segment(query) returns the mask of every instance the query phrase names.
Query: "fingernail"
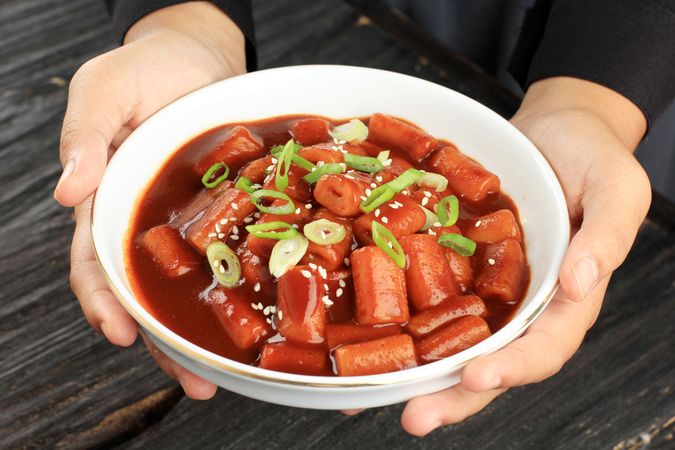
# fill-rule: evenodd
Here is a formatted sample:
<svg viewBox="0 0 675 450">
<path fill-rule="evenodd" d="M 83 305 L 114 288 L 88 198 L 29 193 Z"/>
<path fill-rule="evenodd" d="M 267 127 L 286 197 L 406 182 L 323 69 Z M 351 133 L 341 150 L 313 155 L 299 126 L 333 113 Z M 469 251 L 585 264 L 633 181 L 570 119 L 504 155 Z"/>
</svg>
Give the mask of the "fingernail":
<svg viewBox="0 0 675 450">
<path fill-rule="evenodd" d="M 586 297 L 592 288 L 597 284 L 599 271 L 596 263 L 590 257 L 584 257 L 573 266 L 572 272 L 576 280 L 581 297 L 581 298 L 577 300 L 581 300 Z"/>
<path fill-rule="evenodd" d="M 75 166 L 75 162 L 72 158 L 66 162 L 66 163 L 63 169 L 63 171 L 61 176 L 58 182 L 55 190 L 58 190 L 59 186 L 71 175 L 74 170 Z"/>
<path fill-rule="evenodd" d="M 110 341 L 110 338 L 108 334 L 108 326 L 106 322 L 102 322 L 100 326 L 101 332 L 108 341 Z"/>
</svg>

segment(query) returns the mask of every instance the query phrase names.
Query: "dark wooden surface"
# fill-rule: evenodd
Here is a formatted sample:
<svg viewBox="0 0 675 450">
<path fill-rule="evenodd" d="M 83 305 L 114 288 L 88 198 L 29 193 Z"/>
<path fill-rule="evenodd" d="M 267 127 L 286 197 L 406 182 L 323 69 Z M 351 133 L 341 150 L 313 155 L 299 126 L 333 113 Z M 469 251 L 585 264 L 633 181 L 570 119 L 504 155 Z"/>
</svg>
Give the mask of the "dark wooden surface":
<svg viewBox="0 0 675 450">
<path fill-rule="evenodd" d="M 335 412 L 320 412 L 269 405 L 221 390 L 211 402 L 197 402 L 186 399 L 179 387 L 158 369 L 139 343 L 129 349 L 114 348 L 88 327 L 68 286 L 68 252 L 73 225 L 69 211 L 59 208 L 50 195 L 60 172 L 57 155 L 60 123 L 65 105 L 68 80 L 83 61 L 113 47 L 108 18 L 99 0 L 0 0 L 0 260 L 0 448 L 308 448 L 535 448 L 672 448 L 675 429 L 675 342 L 675 215 L 672 203 L 657 197 L 626 264 L 614 275 L 600 319 L 577 354 L 558 375 L 540 384 L 509 391 L 482 412 L 459 425 L 444 428 L 423 439 L 412 438 L 399 429 L 400 406 L 374 409 L 351 419 Z M 450 57 L 423 36 L 416 41 L 414 25 L 385 12 L 372 2 L 321 0 L 254 1 L 261 68 L 304 63 L 340 63 L 382 68 L 412 74 L 460 90 L 507 116 L 514 109 L 518 100 L 458 57 Z M 373 17 L 372 22 L 357 11 L 364 6 Z"/>
</svg>

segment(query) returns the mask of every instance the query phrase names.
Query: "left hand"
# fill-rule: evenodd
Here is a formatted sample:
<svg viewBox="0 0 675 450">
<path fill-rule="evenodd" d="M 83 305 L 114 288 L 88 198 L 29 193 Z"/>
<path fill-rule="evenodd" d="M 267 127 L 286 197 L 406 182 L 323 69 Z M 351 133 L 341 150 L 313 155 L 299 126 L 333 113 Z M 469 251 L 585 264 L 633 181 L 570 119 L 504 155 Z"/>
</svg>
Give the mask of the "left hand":
<svg viewBox="0 0 675 450">
<path fill-rule="evenodd" d="M 556 374 L 578 348 L 585 334 L 597 319 L 611 274 L 625 259 L 652 200 L 648 177 L 632 154 L 645 132 L 646 122 L 640 110 L 628 100 L 615 92 L 594 83 L 571 78 L 559 77 L 539 81 L 531 86 L 520 109 L 511 121 L 538 146 L 557 174 L 564 191 L 575 232 L 565 256 L 559 278 L 561 288 L 545 311 L 520 338 L 496 352 L 471 362 L 463 370 L 460 384 L 444 391 L 410 400 L 403 413 L 401 421 L 404 429 L 414 435 L 422 436 L 441 426 L 459 422 L 482 409 L 508 388 L 541 381 Z"/>
</svg>

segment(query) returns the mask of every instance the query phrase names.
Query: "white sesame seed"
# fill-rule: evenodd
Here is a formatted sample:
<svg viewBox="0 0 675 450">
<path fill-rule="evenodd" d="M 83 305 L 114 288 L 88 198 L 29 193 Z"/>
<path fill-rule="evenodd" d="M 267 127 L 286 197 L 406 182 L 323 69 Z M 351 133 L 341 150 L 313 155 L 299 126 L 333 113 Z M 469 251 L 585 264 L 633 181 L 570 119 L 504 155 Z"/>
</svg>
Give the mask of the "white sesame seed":
<svg viewBox="0 0 675 450">
<path fill-rule="evenodd" d="M 375 210 L 374 214 L 376 218 L 380 216 L 381 212 L 379 208 Z"/>
<path fill-rule="evenodd" d="M 270 311 L 270 306 L 266 306 L 263 311 L 263 313 L 264 315 L 268 315 Z"/>
<path fill-rule="evenodd" d="M 257 283 L 254 286 L 254 292 L 259 292 L 261 290 L 261 286 L 259 282 L 255 282 Z"/>
<path fill-rule="evenodd" d="M 495 265 L 495 260 L 491 258 L 490 259 L 489 257 L 488 262 L 490 265 Z"/>
<path fill-rule="evenodd" d="M 224 274 L 225 273 L 225 269 L 224 266 L 220 265 L 219 266 L 219 271 Z"/>
<path fill-rule="evenodd" d="M 309 210 L 310 209 L 312 209 L 312 204 L 308 203 L 309 204 L 305 204 L 305 208 Z"/>
<path fill-rule="evenodd" d="M 388 218 L 383 216 L 381 219 L 381 222 L 385 224 L 389 223 L 388 222 Z"/>
<path fill-rule="evenodd" d="M 331 145 L 331 150 L 338 151 L 338 149 L 337 145 L 333 145 L 332 147 Z"/>
<path fill-rule="evenodd" d="M 244 223 L 251 223 L 253 220 L 254 219 L 250 217 L 246 217 L 245 219 L 244 217 Z"/>
<path fill-rule="evenodd" d="M 333 305 L 333 303 L 328 296 L 325 296 L 321 298 L 322 302 L 324 303 L 326 307 L 329 307 Z"/>
<path fill-rule="evenodd" d="M 317 161 L 316 165 L 317 167 L 321 167 L 325 165 L 325 162 L 321 160 Z"/>
<path fill-rule="evenodd" d="M 324 279 L 328 278 L 327 277 L 327 272 L 325 268 L 321 266 L 318 266 L 318 270 L 320 274 L 320 276 Z"/>
<path fill-rule="evenodd" d="M 232 227 L 232 230 L 233 234 L 238 234 L 239 232 L 239 230 L 237 226 L 236 225 Z"/>
<path fill-rule="evenodd" d="M 219 238 L 217 239 L 223 239 L 225 236 L 225 234 L 221 232 L 222 233 L 218 233 L 217 237 Z"/>
<path fill-rule="evenodd" d="M 210 233 L 207 236 L 207 237 L 212 238 L 217 237 L 217 233 L 212 233 L 214 232 Z"/>
<path fill-rule="evenodd" d="M 346 144 L 346 140 L 338 140 L 337 143 L 341 145 L 342 145 Z"/>
<path fill-rule="evenodd" d="M 479 227 L 481 225 L 482 221 L 480 220 L 479 220 L 475 222 L 475 227 Z"/>
<path fill-rule="evenodd" d="M 362 201 L 366 201 L 367 199 L 368 198 L 364 196 L 360 196 L 360 198 Z"/>
<path fill-rule="evenodd" d="M 429 199 L 428 197 L 424 197 L 421 202 L 422 207 L 423 206 L 426 206 L 428 203 Z"/>
<path fill-rule="evenodd" d="M 368 188 L 365 190 L 365 194 L 368 196 L 370 196 L 372 194 L 372 190 Z"/>
<path fill-rule="evenodd" d="M 310 271 L 302 269 L 301 272 L 302 276 L 309 279 L 312 276 Z"/>
<path fill-rule="evenodd" d="M 339 163 L 337 164 L 345 170 L 347 169 L 347 165 L 344 163 Z"/>
<path fill-rule="evenodd" d="M 350 260 L 348 258 L 344 258 L 344 262 L 345 266 L 350 266 Z"/>
<path fill-rule="evenodd" d="M 386 205 L 390 208 L 395 210 L 399 208 L 394 202 L 393 204 Z"/>
<path fill-rule="evenodd" d="M 391 165 L 392 163 L 392 159 L 388 159 L 383 162 L 383 166 L 387 167 Z"/>
<path fill-rule="evenodd" d="M 441 227 L 441 223 L 439 222 L 435 222 L 431 225 L 434 227 Z"/>
<path fill-rule="evenodd" d="M 217 223 L 216 222 L 215 227 L 216 233 L 221 233 L 221 229 L 219 224 Z"/>
<path fill-rule="evenodd" d="M 291 224 L 292 228 L 297 229 L 299 229 L 299 225 L 297 224 L 292 224 L 292 226 Z"/>
<path fill-rule="evenodd" d="M 256 212 L 255 211 L 254 216 L 256 219 L 261 217 L 261 216 L 260 212 Z"/>
<path fill-rule="evenodd" d="M 272 320 L 269 318 L 267 318 L 266 321 L 268 324 L 272 324 Z"/>
<path fill-rule="evenodd" d="M 235 222 L 235 223 L 237 222 L 237 218 L 235 217 L 230 217 L 229 220 L 231 222 Z"/>
<path fill-rule="evenodd" d="M 382 182 L 383 180 L 382 176 L 378 175 L 375 178 L 377 182 Z"/>
<path fill-rule="evenodd" d="M 272 156 L 271 161 L 273 164 L 277 164 L 278 162 L 279 161 L 275 158 L 273 157 Z"/>
<path fill-rule="evenodd" d="M 333 138 L 333 140 L 334 144 L 338 144 L 339 142 L 340 141 L 336 138 Z"/>
<path fill-rule="evenodd" d="M 436 232 L 431 228 L 428 229 L 428 234 L 432 235 L 436 235 Z"/>
<path fill-rule="evenodd" d="M 270 307 L 270 311 L 272 314 L 276 312 L 277 311 L 277 307 L 275 305 L 271 305 Z"/>
<path fill-rule="evenodd" d="M 325 283 L 323 285 L 325 291 L 328 291 L 329 290 L 329 286 Z"/>
<path fill-rule="evenodd" d="M 278 313 L 279 320 L 282 320 L 283 316 L 283 314 L 281 310 L 279 310 Z"/>
<path fill-rule="evenodd" d="M 223 219 L 221 219 L 220 222 L 221 225 L 226 225 L 227 221 L 227 219 L 225 218 Z"/>
<path fill-rule="evenodd" d="M 352 180 L 356 179 L 354 177 L 348 174 L 345 174 L 344 177 L 348 179 Z"/>
<path fill-rule="evenodd" d="M 301 212 L 301 208 L 297 207 L 299 208 L 296 208 L 295 213 L 297 215 L 299 215 Z"/>
<path fill-rule="evenodd" d="M 320 232 L 321 238 L 325 240 L 327 236 L 326 232 L 324 230 L 320 230 Z"/>
<path fill-rule="evenodd" d="M 431 192 L 427 191 L 424 191 L 424 196 L 428 198 L 430 198 L 432 196 Z"/>
<path fill-rule="evenodd" d="M 389 248 L 393 248 L 393 244 L 390 240 L 388 243 L 387 241 L 387 244 Z"/>
<path fill-rule="evenodd" d="M 316 166 L 314 166 L 313 168 L 312 166 L 311 172 L 313 172 L 317 170 Z"/>
<path fill-rule="evenodd" d="M 401 203 L 397 201 L 395 201 L 394 204 L 395 204 L 399 207 L 403 207 L 404 205 Z"/>
<path fill-rule="evenodd" d="M 232 209 L 236 211 L 237 209 L 238 211 L 239 207 L 236 203 L 231 203 L 231 205 Z"/>
<path fill-rule="evenodd" d="M 236 241 L 240 239 L 239 235 L 232 234 L 234 235 L 230 235 L 229 238 Z"/>
<path fill-rule="evenodd" d="M 262 310 L 263 308 L 263 306 L 261 302 L 260 301 L 257 305 L 259 310 Z"/>
<path fill-rule="evenodd" d="M 262 185 L 261 185 L 257 183 L 256 184 L 252 184 L 251 187 L 252 188 L 257 190 L 258 189 L 262 188 Z"/>
<path fill-rule="evenodd" d="M 338 288 L 336 291 L 336 297 L 340 298 L 343 293 L 343 289 L 342 288 Z"/>
<path fill-rule="evenodd" d="M 317 270 L 318 266 L 314 263 L 309 263 L 309 267 L 314 270 Z"/>
<path fill-rule="evenodd" d="M 370 187 L 374 189 L 378 187 L 379 186 L 375 183 L 371 183 L 370 186 Z"/>
<path fill-rule="evenodd" d="M 344 280 L 340 279 L 338 282 L 339 286 L 343 288 L 346 287 L 346 282 Z"/>
<path fill-rule="evenodd" d="M 253 303 L 251 303 L 251 305 L 252 309 L 257 310 L 258 308 L 257 309 L 257 304 Z"/>
<path fill-rule="evenodd" d="M 267 167 L 266 171 L 270 172 L 271 171 L 275 169 L 275 165 L 271 165 Z"/>
<path fill-rule="evenodd" d="M 217 260 L 214 260 L 213 262 L 213 266 L 217 268 L 220 264 L 221 263 Z"/>
</svg>

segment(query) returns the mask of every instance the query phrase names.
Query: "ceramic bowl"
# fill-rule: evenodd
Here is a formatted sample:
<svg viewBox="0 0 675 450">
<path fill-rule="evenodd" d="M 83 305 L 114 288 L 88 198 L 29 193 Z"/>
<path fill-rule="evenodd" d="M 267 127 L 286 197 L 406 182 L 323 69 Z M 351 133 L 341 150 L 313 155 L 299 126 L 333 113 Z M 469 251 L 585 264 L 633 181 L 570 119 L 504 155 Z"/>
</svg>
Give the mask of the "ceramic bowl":
<svg viewBox="0 0 675 450">
<path fill-rule="evenodd" d="M 101 269 L 116 297 L 158 347 L 181 366 L 224 388 L 257 399 L 277 404 L 318 409 L 346 409 L 374 407 L 401 402 L 416 396 L 436 392 L 458 383 L 461 369 L 471 360 L 499 349 L 523 333 L 548 303 L 556 290 L 558 273 L 569 238 L 569 220 L 563 193 L 555 174 L 536 147 L 507 121 L 486 107 L 459 93 L 424 80 L 386 71 L 344 66 L 296 66 L 255 72 L 209 85 L 174 102 L 151 117 L 129 136 L 110 161 L 95 198 L 92 219 L 94 246 Z M 500 177 L 503 191 L 510 195 L 519 208 L 526 239 L 527 256 L 531 267 L 531 284 L 522 305 L 508 324 L 483 342 L 441 361 L 398 372 L 358 377 L 330 377 L 308 376 L 271 371 L 239 363 L 212 353 L 179 336 L 163 325 L 141 306 L 130 286 L 126 270 L 124 244 L 134 208 L 146 186 L 166 160 L 185 143 L 206 130 L 230 122 L 242 122 L 289 114 L 309 114 L 340 118 L 371 115 L 376 112 L 399 116 L 415 123 L 434 136 L 452 141 L 463 151 Z"/>
</svg>

